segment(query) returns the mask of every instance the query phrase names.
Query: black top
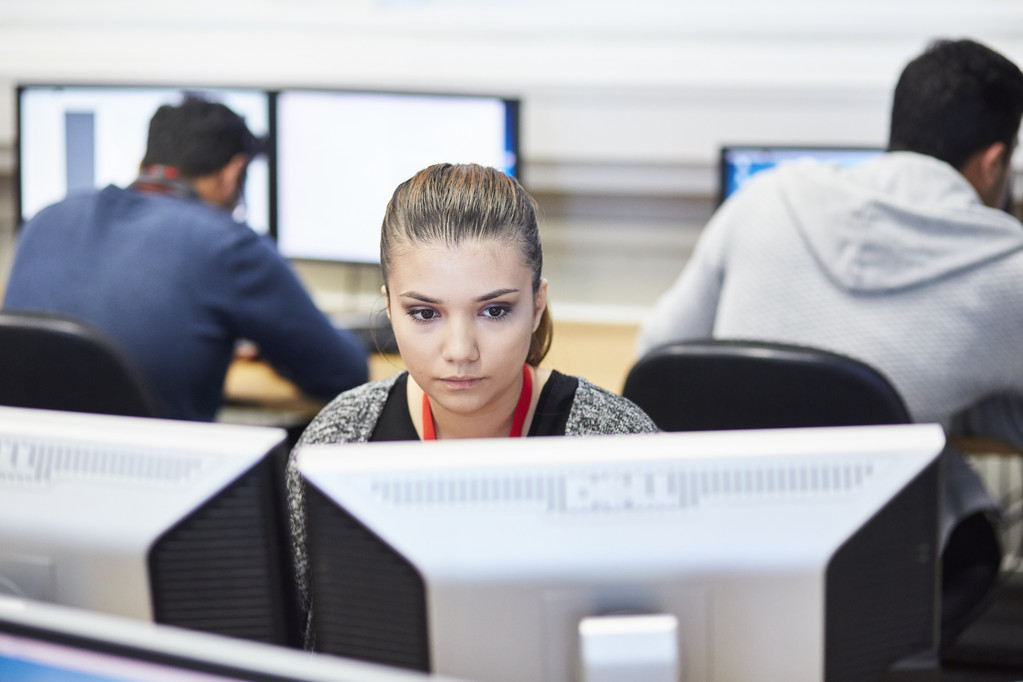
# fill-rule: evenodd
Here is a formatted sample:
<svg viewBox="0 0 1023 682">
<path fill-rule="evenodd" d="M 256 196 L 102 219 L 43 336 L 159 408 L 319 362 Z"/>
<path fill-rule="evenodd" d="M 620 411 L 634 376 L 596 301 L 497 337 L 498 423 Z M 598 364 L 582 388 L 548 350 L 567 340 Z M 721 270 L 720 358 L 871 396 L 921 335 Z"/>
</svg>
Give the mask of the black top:
<svg viewBox="0 0 1023 682">
<path fill-rule="evenodd" d="M 528 436 L 547 436 L 564 435 L 567 421 L 578 385 L 578 378 L 552 371 L 551 375 L 541 391 Z M 403 372 L 393 385 L 376 426 L 369 440 L 374 441 L 419 440 L 408 409 L 406 396 L 407 372 Z"/>
</svg>

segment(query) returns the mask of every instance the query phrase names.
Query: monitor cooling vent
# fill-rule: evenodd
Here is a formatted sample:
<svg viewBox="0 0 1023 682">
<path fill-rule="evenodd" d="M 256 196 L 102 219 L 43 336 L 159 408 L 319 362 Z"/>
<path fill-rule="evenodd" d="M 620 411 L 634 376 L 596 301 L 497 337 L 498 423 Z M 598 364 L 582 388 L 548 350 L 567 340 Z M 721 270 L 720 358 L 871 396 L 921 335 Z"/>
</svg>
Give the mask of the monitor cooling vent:
<svg viewBox="0 0 1023 682">
<path fill-rule="evenodd" d="M 738 502 L 746 498 L 776 498 L 795 499 L 857 492 L 874 474 L 874 463 L 867 461 L 818 462 L 813 460 L 751 467 L 706 464 L 696 467 L 624 470 L 619 468 L 581 473 L 571 471 L 526 473 L 516 476 L 494 476 L 400 475 L 377 479 L 372 486 L 373 492 L 382 500 L 395 506 L 420 508 L 472 506 L 476 508 L 514 504 L 540 505 L 552 512 L 628 511 L 691 508 L 710 502 Z"/>
<path fill-rule="evenodd" d="M 112 482 L 173 484 L 186 480 L 201 468 L 203 460 L 200 456 L 182 457 L 152 450 L 140 452 L 137 448 L 110 446 L 91 446 L 68 442 L 21 439 L 0 439 L 0 485 L 46 485 L 56 481 L 82 478 L 108 480 Z"/>
</svg>

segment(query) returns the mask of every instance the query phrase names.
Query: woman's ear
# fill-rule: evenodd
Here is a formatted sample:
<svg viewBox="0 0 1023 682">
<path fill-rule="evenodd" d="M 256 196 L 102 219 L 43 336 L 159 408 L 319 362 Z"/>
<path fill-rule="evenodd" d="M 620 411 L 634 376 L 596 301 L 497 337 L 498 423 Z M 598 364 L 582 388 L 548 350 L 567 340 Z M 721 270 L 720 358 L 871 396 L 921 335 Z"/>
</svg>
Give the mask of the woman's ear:
<svg viewBox="0 0 1023 682">
<path fill-rule="evenodd" d="M 534 332 L 538 328 L 543 312 L 546 308 L 547 304 L 547 294 L 548 282 L 545 278 L 541 278 L 537 291 L 534 298 L 534 319 L 532 328 Z"/>
<path fill-rule="evenodd" d="M 381 285 L 381 292 L 385 300 L 385 312 L 389 320 L 391 319 L 390 303 L 386 285 Z"/>
</svg>

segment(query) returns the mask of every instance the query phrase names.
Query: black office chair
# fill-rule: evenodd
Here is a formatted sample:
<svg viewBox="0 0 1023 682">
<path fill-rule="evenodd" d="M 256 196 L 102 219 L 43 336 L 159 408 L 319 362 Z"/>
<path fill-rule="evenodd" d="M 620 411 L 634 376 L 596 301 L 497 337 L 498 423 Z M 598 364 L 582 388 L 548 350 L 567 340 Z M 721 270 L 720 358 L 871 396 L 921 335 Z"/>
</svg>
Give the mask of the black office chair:
<svg viewBox="0 0 1023 682">
<path fill-rule="evenodd" d="M 161 409 L 143 377 L 105 334 L 86 324 L 66 317 L 40 313 L 6 311 L 0 311 L 0 404 L 10 406 L 147 417 L 161 417 Z"/>
<path fill-rule="evenodd" d="M 879 371 L 856 359 L 817 348 L 757 340 L 721 340 L 714 339 L 672 343 L 653 349 L 629 370 L 622 394 L 641 407 L 663 431 L 713 430 L 909 423 L 911 418 L 900 395 Z"/>
<path fill-rule="evenodd" d="M 638 360 L 628 373 L 622 393 L 644 410 L 661 430 L 684 431 L 871 425 L 910 423 L 912 419 L 898 391 L 881 372 L 862 361 L 823 349 L 768 341 L 711 339 L 672 343 L 657 347 Z M 1002 556 L 1001 543 L 990 515 L 996 511 L 979 480 L 960 455 L 945 448 L 945 500 L 941 520 L 943 577 L 942 600 L 942 644 L 947 645 L 973 620 L 985 605 L 997 578 Z"/>
</svg>

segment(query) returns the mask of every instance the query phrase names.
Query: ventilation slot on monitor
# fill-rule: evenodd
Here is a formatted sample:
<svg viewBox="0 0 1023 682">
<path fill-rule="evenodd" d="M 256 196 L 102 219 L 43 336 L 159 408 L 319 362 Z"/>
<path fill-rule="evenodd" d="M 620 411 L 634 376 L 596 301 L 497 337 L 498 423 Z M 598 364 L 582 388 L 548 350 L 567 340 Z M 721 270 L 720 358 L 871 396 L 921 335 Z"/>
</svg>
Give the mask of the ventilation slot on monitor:
<svg viewBox="0 0 1023 682">
<path fill-rule="evenodd" d="M 156 620 L 161 623 L 264 642 L 290 645 L 295 643 L 296 635 L 293 619 L 293 583 L 282 533 L 282 520 L 276 516 L 275 492 L 272 463 L 266 459 L 166 533 L 154 546 L 149 557 Z"/>
<path fill-rule="evenodd" d="M 383 479 L 374 481 L 372 490 L 384 500 L 399 506 L 408 505 L 424 506 L 473 505 L 492 503 L 501 504 L 512 502 L 530 503 L 535 502 L 546 503 L 561 496 L 562 478 L 539 474 L 535 476 L 509 477 L 437 477 L 413 476 Z"/>
<path fill-rule="evenodd" d="M 593 471 L 511 476 L 459 476 L 411 474 L 382 477 L 373 482 L 372 490 L 382 500 L 395 506 L 423 508 L 471 506 L 478 509 L 515 504 L 541 504 L 550 512 L 598 512 L 688 509 L 710 500 L 721 501 L 771 497 L 790 499 L 857 491 L 874 475 L 873 465 L 866 461 L 833 463 L 802 459 L 787 463 L 757 467 L 704 464 L 685 468 L 659 469 L 638 466 L 629 470 L 619 468 Z"/>
<path fill-rule="evenodd" d="M 203 466 L 202 457 L 183 457 L 171 453 L 163 454 L 157 451 L 139 453 L 137 449 L 121 448 L 108 445 L 90 447 L 81 443 L 9 438 L 0 440 L 0 482 L 30 485 L 48 485 L 55 481 L 81 478 L 102 479 L 112 482 L 174 484 L 187 480 Z"/>
<path fill-rule="evenodd" d="M 307 497 L 311 596 L 313 607 L 313 624 L 317 650 L 326 653 L 423 671 L 429 670 L 425 593 L 422 577 L 410 563 L 352 516 L 338 507 L 313 486 L 307 486 Z"/>
</svg>

